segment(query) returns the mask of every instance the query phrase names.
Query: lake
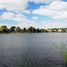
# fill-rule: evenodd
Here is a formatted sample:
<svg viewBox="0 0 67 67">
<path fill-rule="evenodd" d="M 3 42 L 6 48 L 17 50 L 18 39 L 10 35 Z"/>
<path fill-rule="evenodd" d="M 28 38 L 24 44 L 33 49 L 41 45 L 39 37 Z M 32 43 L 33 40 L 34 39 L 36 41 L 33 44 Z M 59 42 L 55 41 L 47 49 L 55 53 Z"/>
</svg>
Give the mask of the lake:
<svg viewBox="0 0 67 67">
<path fill-rule="evenodd" d="M 0 34 L 0 67 L 64 67 L 64 63 L 63 65 L 64 61 L 63 56 L 61 48 L 64 47 L 66 48 L 67 46 L 67 33 L 19 33 L 21 34 L 17 33 L 15 33 L 10 34 Z"/>
</svg>

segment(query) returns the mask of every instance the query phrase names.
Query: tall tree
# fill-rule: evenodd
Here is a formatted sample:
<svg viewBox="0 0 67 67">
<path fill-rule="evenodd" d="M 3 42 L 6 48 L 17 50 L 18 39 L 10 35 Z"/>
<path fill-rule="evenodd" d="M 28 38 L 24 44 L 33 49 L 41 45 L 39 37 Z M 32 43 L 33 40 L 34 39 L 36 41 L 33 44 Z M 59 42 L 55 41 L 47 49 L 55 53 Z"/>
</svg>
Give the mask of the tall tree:
<svg viewBox="0 0 67 67">
<path fill-rule="evenodd" d="M 36 32 L 35 28 L 31 26 L 31 27 L 28 28 L 28 31 L 33 33 Z"/>
<path fill-rule="evenodd" d="M 27 30 L 24 26 L 23 31 L 23 32 L 27 32 Z"/>
<path fill-rule="evenodd" d="M 7 26 L 1 26 L 0 29 L 1 32 L 8 33 L 8 30 Z"/>
<path fill-rule="evenodd" d="M 16 27 L 16 32 L 21 32 L 22 31 L 20 27 Z"/>
<path fill-rule="evenodd" d="M 11 32 L 15 32 L 16 31 L 16 27 L 14 26 L 13 26 L 10 28 Z"/>
</svg>

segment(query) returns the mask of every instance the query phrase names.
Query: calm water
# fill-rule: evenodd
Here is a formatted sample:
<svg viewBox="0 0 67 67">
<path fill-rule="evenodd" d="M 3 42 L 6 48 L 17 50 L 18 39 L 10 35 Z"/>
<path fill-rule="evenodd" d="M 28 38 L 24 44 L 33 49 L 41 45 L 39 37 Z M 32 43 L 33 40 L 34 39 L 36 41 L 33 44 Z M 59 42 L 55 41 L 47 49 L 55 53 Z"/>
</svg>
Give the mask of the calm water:
<svg viewBox="0 0 67 67">
<path fill-rule="evenodd" d="M 67 44 L 67 33 L 42 33 L 36 34 L 38 33 L 34 34 L 36 33 L 24 33 L 26 34 L 22 33 L 24 34 L 0 34 L 0 67 L 64 67 L 63 64 L 63 57 L 61 49 L 61 46 L 65 46 L 66 48 Z"/>
</svg>

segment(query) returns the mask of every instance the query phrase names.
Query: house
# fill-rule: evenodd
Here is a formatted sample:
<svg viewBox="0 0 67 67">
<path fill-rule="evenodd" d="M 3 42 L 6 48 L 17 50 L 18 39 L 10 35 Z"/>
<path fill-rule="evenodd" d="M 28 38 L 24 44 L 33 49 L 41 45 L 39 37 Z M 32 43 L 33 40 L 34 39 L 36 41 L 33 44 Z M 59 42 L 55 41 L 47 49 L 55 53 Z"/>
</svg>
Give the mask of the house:
<svg viewBox="0 0 67 67">
<path fill-rule="evenodd" d="M 58 29 L 58 32 L 62 32 L 62 29 Z"/>
</svg>

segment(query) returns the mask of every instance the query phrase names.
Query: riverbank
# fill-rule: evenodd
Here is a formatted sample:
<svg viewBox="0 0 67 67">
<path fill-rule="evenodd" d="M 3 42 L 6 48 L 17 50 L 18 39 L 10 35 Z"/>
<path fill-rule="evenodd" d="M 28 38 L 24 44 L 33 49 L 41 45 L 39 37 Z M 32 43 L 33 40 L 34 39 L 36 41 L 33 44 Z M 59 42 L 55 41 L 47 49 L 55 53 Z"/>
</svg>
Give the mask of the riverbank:
<svg viewBox="0 0 67 67">
<path fill-rule="evenodd" d="M 9 29 L 8 27 L 4 25 L 5 26 L 0 26 L 0 33 L 67 33 L 67 28 L 51 28 L 45 29 L 41 28 L 40 30 L 40 28 L 36 28 L 31 26 L 32 27 L 27 28 L 23 27 L 25 28 L 15 27 L 17 26 L 11 26 Z"/>
</svg>

